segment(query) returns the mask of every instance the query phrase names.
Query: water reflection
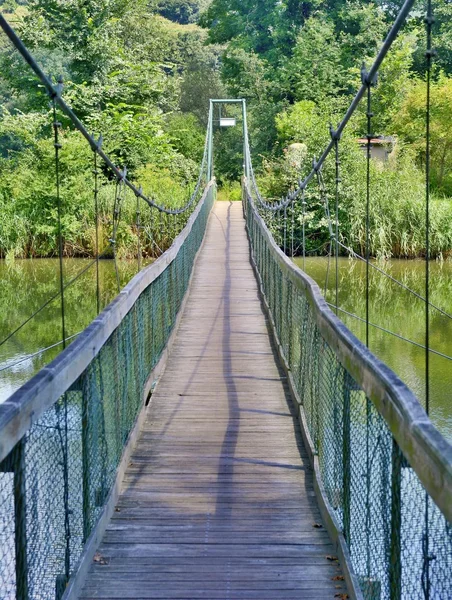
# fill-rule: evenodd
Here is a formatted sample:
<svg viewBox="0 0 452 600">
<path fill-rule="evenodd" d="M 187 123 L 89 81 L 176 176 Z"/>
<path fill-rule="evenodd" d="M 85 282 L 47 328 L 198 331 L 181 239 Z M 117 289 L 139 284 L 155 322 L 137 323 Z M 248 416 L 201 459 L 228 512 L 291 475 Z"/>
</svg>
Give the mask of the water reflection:
<svg viewBox="0 0 452 600">
<path fill-rule="evenodd" d="M 5 401 L 9 396 L 41 368 L 50 362 L 61 350 L 61 316 L 60 301 L 58 297 L 45 308 L 8 341 L 0 346 L 0 403 Z M 0 259 L 0 341 L 4 339 L 27 319 L 59 290 L 59 265 L 57 259 L 37 259 L 35 260 L 16 260 L 12 264 Z M 65 291 L 66 335 L 69 337 L 81 332 L 97 315 L 96 268 L 93 266 Z M 110 260 L 102 260 L 99 264 L 100 302 L 101 309 L 114 299 L 118 292 L 114 263 Z M 64 259 L 65 284 L 78 275 L 91 261 L 87 259 Z M 121 286 L 125 285 L 137 272 L 137 263 L 133 261 L 117 261 Z M 55 346 L 44 352 L 40 351 L 50 346 Z"/>
<path fill-rule="evenodd" d="M 421 345 L 425 345 L 425 306 L 424 302 L 377 271 L 370 269 L 370 322 Z M 370 349 L 382 360 L 395 371 L 414 392 L 421 402 L 425 402 L 425 350 L 376 328 L 370 327 Z M 447 438 L 452 439 L 452 360 L 431 353 L 430 362 L 430 416 L 435 424 Z M 339 265 L 338 299 L 340 308 L 365 320 L 366 266 L 362 261 L 340 258 Z M 430 302 L 452 315 L 452 262 L 430 263 Z M 420 260 L 393 260 L 379 266 L 419 294 L 424 295 L 425 283 L 425 263 Z M 306 271 L 326 293 L 327 302 L 335 303 L 335 260 L 322 257 L 306 258 Z M 452 320 L 432 307 L 430 313 L 430 347 L 440 353 L 452 357 Z M 340 311 L 339 316 L 359 339 L 365 341 L 365 323 Z M 294 261 L 302 268 L 302 258 Z"/>
</svg>

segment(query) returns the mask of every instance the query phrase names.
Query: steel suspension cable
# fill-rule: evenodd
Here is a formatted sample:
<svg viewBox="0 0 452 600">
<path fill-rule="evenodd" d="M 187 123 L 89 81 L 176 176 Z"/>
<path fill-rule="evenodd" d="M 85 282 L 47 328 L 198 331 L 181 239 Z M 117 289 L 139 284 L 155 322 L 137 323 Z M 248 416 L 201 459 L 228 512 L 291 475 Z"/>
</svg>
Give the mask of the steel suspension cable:
<svg viewBox="0 0 452 600">
<path fill-rule="evenodd" d="M 339 142 L 341 134 L 340 130 L 335 131 L 331 129 L 332 142 L 335 149 L 336 161 L 336 229 L 335 237 L 336 243 L 336 279 L 339 283 L 339 271 L 338 267 L 339 247 L 343 248 L 352 256 L 366 263 L 371 268 L 377 271 L 419 299 L 425 301 L 425 297 L 374 264 L 361 255 L 339 241 L 339 210 L 338 206 L 339 194 L 339 185 L 341 181 L 339 169 L 340 164 L 339 155 Z M 274 212 L 281 209 L 285 206 L 285 202 L 281 201 L 273 204 L 267 203 L 261 196 L 256 182 L 249 151 L 249 141 L 247 136 L 246 142 L 248 162 L 248 169 L 250 176 L 250 182 L 255 192 L 255 196 L 258 204 L 265 209 Z M 452 320 L 452 315 L 445 310 L 434 304 L 429 300 L 428 305 L 436 310 L 446 317 Z M 319 159 L 311 172 L 313 177 L 322 165 Z M 302 196 L 302 207 L 304 201 L 306 185 L 306 179 L 300 184 L 304 186 L 301 190 Z M 302 243 L 304 249 L 303 260 L 303 265 L 305 262 L 306 250 L 304 240 Z M 292 192 L 290 202 L 294 202 L 296 193 Z M 338 300 L 338 290 L 336 290 L 336 297 Z M 300 246 L 295 249 L 298 250 Z"/>
<path fill-rule="evenodd" d="M 94 190 L 96 221 L 96 291 L 98 313 L 100 306 L 99 271 L 99 233 L 98 210 L 98 173 L 97 156 L 101 157 L 115 175 L 117 180 L 125 189 L 129 188 L 133 190 L 137 197 L 147 202 L 150 207 L 164 213 L 176 215 L 182 214 L 190 210 L 198 196 L 203 179 L 207 161 L 207 151 L 209 139 L 209 127 L 206 134 L 203 157 L 197 182 L 193 193 L 186 204 L 178 209 L 172 209 L 159 204 L 145 196 L 141 187 L 138 188 L 127 179 L 125 168 L 122 172 L 102 149 L 102 135 L 97 141 L 89 133 L 73 111 L 62 98 L 63 83 L 61 76 L 55 86 L 44 73 L 36 61 L 4 17 L 0 13 L 0 26 L 15 47 L 37 76 L 50 96 L 52 100 L 57 195 L 58 223 L 58 238 L 60 269 L 60 290 L 1 341 L 0 346 L 4 344 L 52 302 L 59 297 L 61 298 L 62 330 L 63 348 L 65 347 L 66 331 L 65 325 L 64 292 L 67 287 L 76 281 L 91 265 L 86 268 L 66 285 L 64 283 L 62 226 L 61 221 L 60 177 L 59 164 L 59 152 L 60 148 L 58 131 L 61 126 L 56 117 L 56 109 L 57 105 L 69 118 L 75 127 L 89 143 L 94 154 L 94 169 L 95 185 Z M 112 241 L 116 244 L 116 233 L 120 214 L 114 216 Z M 115 247 L 113 249 L 118 286 L 120 291 L 119 274 L 117 268 Z M 209 121 L 213 116 L 209 115 Z"/>
<path fill-rule="evenodd" d="M 423 344 L 422 344 L 386 328 L 375 323 L 371 322 L 368 324 L 372 327 L 406 342 L 423 350 L 427 347 Z M 338 308 L 338 311 L 361 322 L 365 324 L 366 321 L 365 318 L 359 316 L 342 308 Z M 452 357 L 446 354 L 436 350 L 432 348 L 428 348 L 430 353 L 445 359 L 452 361 Z M 331 308 L 335 308 L 334 303 L 326 302 Z"/>
<path fill-rule="evenodd" d="M 34 318 L 44 310 L 48 306 L 54 301 L 60 297 L 61 292 L 60 290 L 54 294 L 46 301 L 35 311 L 25 320 L 4 338 L 0 342 L 0 347 L 4 345 L 7 342 L 17 333 Z M 77 280 L 93 266 L 97 263 L 97 258 L 93 260 L 85 267 L 73 278 L 63 286 L 63 291 L 67 290 L 70 286 L 74 284 Z M 109 248 L 99 255 L 99 259 L 103 258 L 109 252 Z"/>
<path fill-rule="evenodd" d="M 343 118 L 335 131 L 336 135 L 340 138 L 345 128 L 357 109 L 368 88 L 367 82 L 372 83 L 375 79 L 379 69 L 383 61 L 388 53 L 400 30 L 404 24 L 416 0 L 405 0 L 378 54 L 366 75 L 366 78 L 350 104 Z M 335 147 L 336 141 L 333 137 L 322 153 L 315 166 L 304 179 L 299 181 L 298 187 L 294 190 L 288 193 L 278 204 L 282 207 L 299 197 L 310 182 L 316 175 L 317 169 L 321 167 L 331 152 Z M 254 188 L 256 186 L 251 161 L 249 160 L 251 180 Z M 258 193 L 257 197 L 259 204 L 265 204 L 265 202 Z"/>
<path fill-rule="evenodd" d="M 24 362 L 42 354 L 58 346 L 62 345 L 62 340 L 57 342 L 28 355 L 24 356 L 20 359 L 9 364 L 3 365 L 5 366 L 0 367 L 0 372 L 2 372 L 11 369 Z M 80 335 L 80 331 L 70 336 L 66 337 L 66 342 L 70 341 Z"/>
<path fill-rule="evenodd" d="M 379 267 L 370 261 L 369 266 L 399 286 L 407 291 L 411 294 L 426 303 L 426 298 L 399 280 L 394 277 L 384 270 Z M 367 262 L 366 261 L 365 257 L 356 252 L 351 248 L 342 243 L 343 242 L 338 241 L 338 245 L 348 252 L 352 257 L 357 259 L 363 262 Z M 434 309 L 447 318 L 452 319 L 452 315 L 440 307 L 429 301 L 429 306 Z"/>
<path fill-rule="evenodd" d="M 70 120 L 76 129 L 80 132 L 90 145 L 93 151 L 97 153 L 103 160 L 119 181 L 123 179 L 124 185 L 130 189 L 150 206 L 168 214 L 180 214 L 190 209 L 198 195 L 207 161 L 207 149 L 209 138 L 209 127 L 206 134 L 204 153 L 197 184 L 194 193 L 186 205 L 178 209 L 172 209 L 156 202 L 144 194 L 141 187 L 138 187 L 125 177 L 123 177 L 121 170 L 116 166 L 111 158 L 103 151 L 102 146 L 87 130 L 75 113 L 64 100 L 62 97 L 62 82 L 61 78 L 56 86 L 52 83 L 51 79 L 47 76 L 11 26 L 7 21 L 4 16 L 0 14 L 0 26 L 15 47 L 34 72 L 53 101 L 59 106 L 62 111 Z"/>
</svg>

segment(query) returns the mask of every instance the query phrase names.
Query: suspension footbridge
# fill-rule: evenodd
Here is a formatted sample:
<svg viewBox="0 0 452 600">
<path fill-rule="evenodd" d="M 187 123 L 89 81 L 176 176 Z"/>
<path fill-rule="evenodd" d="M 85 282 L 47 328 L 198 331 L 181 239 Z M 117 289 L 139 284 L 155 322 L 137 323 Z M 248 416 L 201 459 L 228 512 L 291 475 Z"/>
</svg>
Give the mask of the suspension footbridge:
<svg viewBox="0 0 452 600">
<path fill-rule="evenodd" d="M 80 598 L 276 598 L 333 598 L 335 593 L 346 590 L 337 561 L 332 559 L 335 552 L 315 501 L 312 472 L 294 416 L 295 412 L 284 372 L 276 360 L 250 259 L 241 204 L 220 202 L 213 207 L 204 242 L 194 268 L 191 286 L 167 366 L 152 398 L 141 435 L 127 467 L 117 507 L 98 550 L 100 559 L 91 565 Z"/>
<path fill-rule="evenodd" d="M 200 174 L 192 197 L 180 208 L 165 207 L 146 195 L 102 149 L 102 138 L 93 138 L 63 98 L 62 82 L 52 83 L 2 16 L 1 27 L 44 85 L 52 101 L 56 170 L 56 204 L 61 212 L 59 110 L 79 129 L 94 153 L 94 201 L 98 199 L 97 167 L 100 160 L 116 180 L 111 243 L 113 254 L 125 193 L 132 193 L 158 215 L 151 237 L 159 258 L 138 273 L 89 327 L 67 345 L 64 313 L 66 284 L 61 269 L 60 290 L 63 352 L 0 406 L 0 596 L 8 600 L 127 599 L 316 599 L 351 598 L 371 600 L 442 599 L 452 598 L 452 447 L 431 422 L 427 412 L 404 383 L 346 328 L 338 317 L 339 305 L 329 307 L 316 284 L 293 263 L 295 204 L 300 201 L 304 218 L 305 190 L 314 181 L 324 193 L 323 164 L 332 157 L 336 168 L 336 202 L 340 192 L 340 135 L 364 96 L 368 101 L 368 158 L 370 162 L 371 92 L 375 76 L 413 3 L 407 0 L 372 68 L 362 73 L 362 86 L 309 175 L 279 201 L 269 202 L 260 193 L 252 165 L 245 100 L 212 100 Z M 213 160 L 214 116 L 216 105 L 239 105 L 243 126 L 243 159 L 242 202 L 217 202 Z M 333 246 L 339 249 L 338 223 L 324 201 Z M 425 292 L 426 312 L 437 310 Z M 162 231 L 172 240 L 165 252 Z M 427 367 L 430 353 L 428 338 L 425 345 Z M 101 255 L 96 258 L 87 268 L 95 268 Z"/>
</svg>

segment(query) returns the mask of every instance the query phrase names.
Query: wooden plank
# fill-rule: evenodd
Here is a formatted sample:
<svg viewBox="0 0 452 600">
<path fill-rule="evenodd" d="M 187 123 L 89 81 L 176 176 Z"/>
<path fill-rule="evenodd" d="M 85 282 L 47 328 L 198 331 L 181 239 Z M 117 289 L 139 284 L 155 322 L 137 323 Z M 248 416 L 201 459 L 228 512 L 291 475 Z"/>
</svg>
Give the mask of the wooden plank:
<svg viewBox="0 0 452 600">
<path fill-rule="evenodd" d="M 190 232 L 199 214 L 207 200 L 213 192 L 212 187 L 215 183 L 210 181 L 196 209 L 190 217 L 186 226 L 166 252 L 154 262 L 138 273 L 119 294 L 73 342 L 54 359 L 51 363 L 41 370 L 6 400 L 0 407 L 0 462 L 4 459 L 42 414 L 59 399 L 85 370 L 132 308 L 143 291 L 150 286 L 176 258 L 183 244 Z"/>
<path fill-rule="evenodd" d="M 280 250 L 260 215 L 255 212 L 254 219 L 262 234 L 264 241 L 285 277 L 297 288 L 302 289 L 315 314 L 316 325 L 321 336 L 334 351 L 337 358 L 353 379 L 371 401 L 388 426 L 394 438 L 411 467 L 428 493 L 447 521 L 452 522 L 452 445 L 432 423 L 421 404 L 413 393 L 391 369 L 369 351 L 365 346 L 330 309 L 319 286 Z"/>
<path fill-rule="evenodd" d="M 323 600 L 345 592 L 338 563 L 330 558 L 334 548 L 322 524 L 314 493 L 312 471 L 300 436 L 296 410 L 289 397 L 287 378 L 276 361 L 251 264 L 240 204 L 217 203 L 208 226 L 207 236 L 194 273 L 192 287 L 166 369 L 154 393 L 141 436 L 129 464 L 118 503 L 82 592 L 82 598 L 161 599 L 257 600 L 296 598 Z"/>
</svg>

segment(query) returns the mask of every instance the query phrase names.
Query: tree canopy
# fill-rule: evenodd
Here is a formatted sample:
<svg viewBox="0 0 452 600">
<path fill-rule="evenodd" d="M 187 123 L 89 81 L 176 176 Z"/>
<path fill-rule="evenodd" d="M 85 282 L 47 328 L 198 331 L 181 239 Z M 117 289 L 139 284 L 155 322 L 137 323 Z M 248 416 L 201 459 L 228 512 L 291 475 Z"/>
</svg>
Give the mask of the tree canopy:
<svg viewBox="0 0 452 600">
<path fill-rule="evenodd" d="M 1 7 L 48 74 L 65 76 L 65 96 L 93 133 L 104 135 L 104 145 L 120 165 L 127 165 L 131 177 L 141 177 L 154 192 L 169 195 L 167 181 L 173 181 L 180 196 L 195 173 L 202 149 L 210 98 L 228 95 L 247 99 L 252 153 L 264 188 L 269 195 L 280 194 L 301 175 L 293 172 L 288 146 L 293 143 L 304 145 L 298 161 L 301 172 L 308 170 L 329 139 L 329 126 L 339 121 L 361 83 L 361 66 L 371 64 L 401 4 L 395 1 L 331 0 L 152 0 L 7 0 Z M 372 89 L 373 133 L 395 140 L 390 162 L 376 170 L 382 190 L 391 189 L 394 196 L 393 206 L 407 202 L 407 193 L 420 198 L 425 157 L 425 31 L 423 3 L 418 2 L 380 69 L 377 86 Z M 30 230 L 33 201 L 45 189 L 50 118 L 48 100 L 31 73 L 8 43 L 0 48 L 0 201 L 7 211 L 19 207 Z M 452 196 L 451 101 L 452 51 L 452 3 L 448 0 L 437 0 L 433 36 L 435 51 L 432 93 L 432 191 L 436 200 Z M 352 181 L 361 181 L 364 156 L 356 140 L 366 134 L 365 108 L 361 106 L 347 128 L 347 143 L 343 142 L 348 175 L 343 194 L 360 196 Z M 241 177 L 242 128 L 215 133 L 217 172 L 220 182 Z M 68 161 L 77 170 L 89 169 L 90 154 L 79 150 L 79 141 L 69 122 L 63 121 Z M 28 246 L 11 241 L 12 231 L 2 233 L 0 224 L 0 254 Z M 348 197 L 350 212 L 342 214 L 350 235 L 359 236 L 350 224 L 361 208 Z M 36 195 L 21 196 L 13 181 L 35 181 Z M 320 212 L 310 221 L 314 238 L 327 234 Z M 419 187 L 392 185 L 395 172 Z M 73 178 L 73 196 L 81 195 L 82 182 Z M 68 212 L 80 216 L 79 207 Z M 42 217 L 44 230 L 50 219 Z"/>
</svg>

